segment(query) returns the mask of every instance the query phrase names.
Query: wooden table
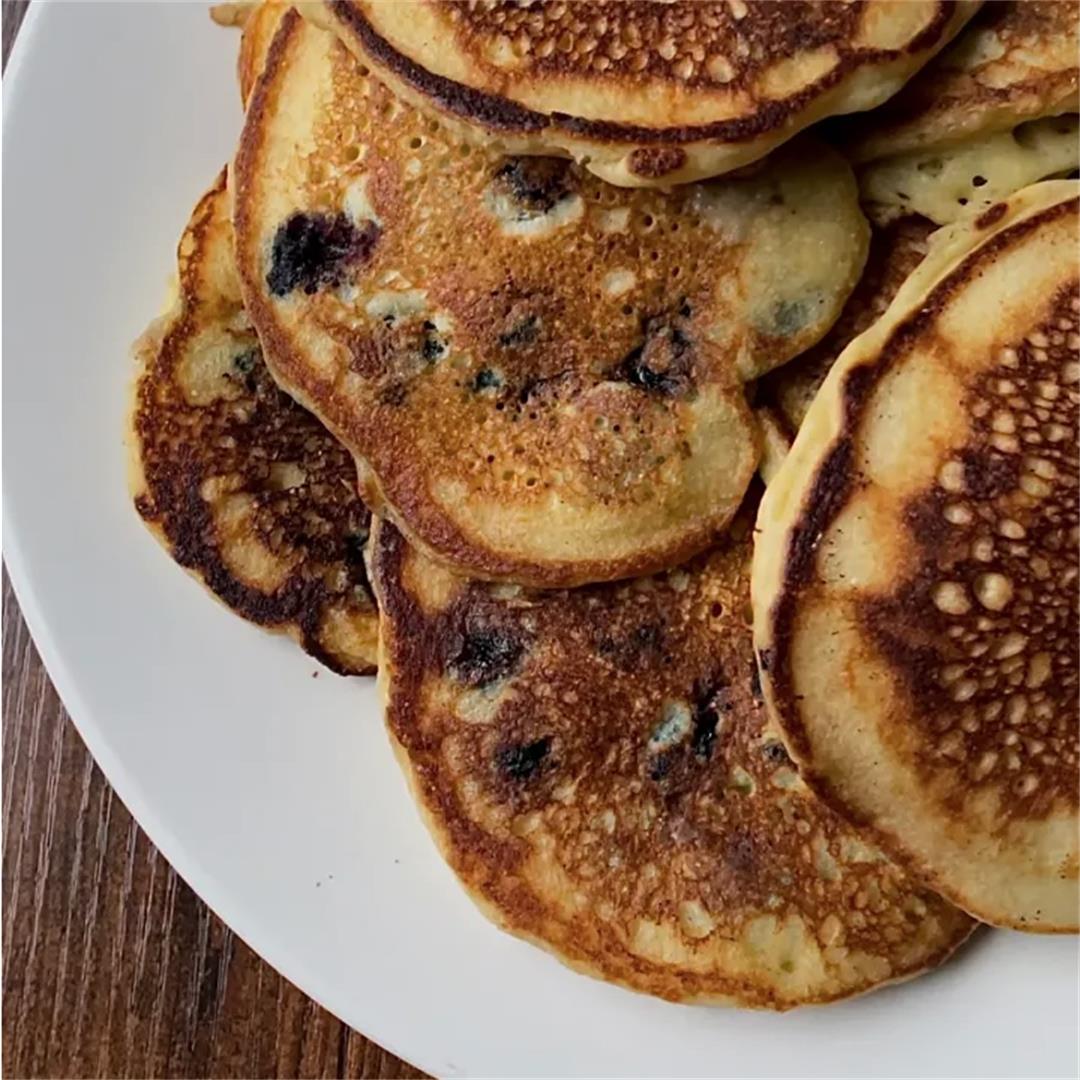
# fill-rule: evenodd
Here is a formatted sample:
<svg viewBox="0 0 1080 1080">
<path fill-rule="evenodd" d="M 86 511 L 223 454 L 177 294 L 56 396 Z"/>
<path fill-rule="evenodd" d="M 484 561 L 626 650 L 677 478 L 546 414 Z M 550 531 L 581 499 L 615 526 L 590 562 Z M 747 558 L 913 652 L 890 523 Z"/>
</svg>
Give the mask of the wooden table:
<svg viewBox="0 0 1080 1080">
<path fill-rule="evenodd" d="M 2 878 L 3 915 L 2 1066 L 5 1077 L 412 1077 L 422 1075 L 338 1021 L 274 971 L 217 919 L 167 864 L 111 790 L 66 715 L 32 644 L 5 574 L 3 584 L 3 845 Z M 27 4 L 2 0 L 4 63 Z"/>
</svg>

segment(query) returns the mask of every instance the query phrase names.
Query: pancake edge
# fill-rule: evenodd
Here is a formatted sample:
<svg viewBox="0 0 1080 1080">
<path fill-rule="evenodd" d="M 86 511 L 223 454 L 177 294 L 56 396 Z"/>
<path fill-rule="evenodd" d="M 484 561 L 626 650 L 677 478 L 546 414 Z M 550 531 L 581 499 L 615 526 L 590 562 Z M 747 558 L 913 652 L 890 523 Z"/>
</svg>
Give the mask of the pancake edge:
<svg viewBox="0 0 1080 1080">
<path fill-rule="evenodd" d="M 478 90 L 425 69 L 385 40 L 350 0 L 309 0 L 296 6 L 308 20 L 340 38 L 358 59 L 374 68 L 378 77 L 400 97 L 428 114 L 436 113 L 474 143 L 494 139 L 505 153 L 573 157 L 598 176 L 615 186 L 646 187 L 685 183 L 726 173 L 759 159 L 807 127 L 828 116 L 862 112 L 882 104 L 952 40 L 979 8 L 984 0 L 959 0 L 949 9 L 940 6 L 932 21 L 900 48 L 867 50 L 868 64 L 852 69 L 839 65 L 792 96 L 741 118 L 663 128 L 592 119 L 563 113 L 543 113 L 487 91 Z M 904 78 L 897 71 L 922 51 L 921 60 Z M 842 93 L 850 102 L 835 113 L 830 106 Z"/>
<path fill-rule="evenodd" d="M 139 386 L 171 333 L 180 328 L 186 318 L 187 308 L 178 273 L 171 287 L 165 310 L 152 321 L 129 349 L 134 369 L 128 382 L 123 437 L 125 448 L 127 485 L 129 498 L 138 519 L 169 556 L 171 562 L 182 570 L 225 610 L 242 621 L 269 633 L 290 638 L 305 655 L 332 673 L 343 677 L 375 675 L 375 650 L 364 656 L 364 666 L 347 670 L 315 641 L 307 639 L 294 621 L 272 621 L 260 616 L 258 611 L 234 603 L 211 586 L 200 566 L 188 566 L 178 561 L 175 555 L 176 548 L 160 521 L 147 519 L 139 509 L 140 500 L 151 494 L 145 476 L 141 443 L 135 427 Z M 179 261 L 179 248 L 194 226 L 200 232 L 197 220 L 214 198 L 226 191 L 226 171 L 224 167 L 199 198 L 184 228 L 175 253 Z M 371 617 L 374 622 L 378 617 L 374 611 Z"/>
<path fill-rule="evenodd" d="M 984 909 L 967 894 L 949 885 L 935 869 L 910 850 L 900 837 L 859 814 L 813 764 L 810 741 L 797 710 L 795 688 L 791 685 L 787 651 L 800 588 L 808 572 L 819 538 L 848 493 L 851 479 L 847 472 L 853 431 L 861 416 L 861 406 L 891 366 L 886 350 L 901 331 L 924 315 L 923 301 L 996 237 L 1026 231 L 1080 207 L 1080 184 L 1069 180 L 1049 180 L 1034 184 L 979 214 L 937 230 L 922 263 L 904 283 L 884 316 L 845 348 L 822 385 L 779 472 L 767 489 L 758 513 L 751 583 L 756 658 L 766 703 L 783 734 L 786 747 L 812 791 L 828 805 L 867 832 L 890 857 L 920 881 L 980 921 L 1004 928 L 1047 934 L 1077 933 L 1080 919 L 1034 925 Z"/>
</svg>

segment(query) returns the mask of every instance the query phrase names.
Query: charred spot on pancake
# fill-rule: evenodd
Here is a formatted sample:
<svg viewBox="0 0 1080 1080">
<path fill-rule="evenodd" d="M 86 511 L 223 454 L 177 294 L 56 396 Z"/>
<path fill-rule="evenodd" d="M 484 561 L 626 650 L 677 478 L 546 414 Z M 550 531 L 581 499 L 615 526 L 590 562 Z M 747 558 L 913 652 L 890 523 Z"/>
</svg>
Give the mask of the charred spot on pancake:
<svg viewBox="0 0 1080 1080">
<path fill-rule="evenodd" d="M 499 335 L 498 340 L 499 345 L 504 348 L 515 348 L 535 343 L 539 333 L 539 318 L 534 312 L 520 318 L 508 329 Z"/>
<path fill-rule="evenodd" d="M 683 167 L 687 159 L 686 152 L 680 147 L 642 147 L 631 152 L 628 163 L 629 172 L 638 177 L 655 179 L 660 178 Z"/>
<path fill-rule="evenodd" d="M 407 375 L 414 375 L 435 364 L 449 354 L 449 343 L 433 321 L 413 319 L 397 319 L 384 325 L 378 332 L 379 346 L 387 365 Z"/>
<path fill-rule="evenodd" d="M 507 158 L 496 170 L 493 179 L 493 187 L 496 193 L 507 196 L 519 209 L 522 217 L 546 213 L 570 193 L 568 178 L 570 163 L 567 159 L 527 156 Z"/>
<path fill-rule="evenodd" d="M 433 363 L 445 356 L 448 351 L 448 345 L 439 333 L 435 323 L 425 319 L 421 328 L 420 355 L 426 362 Z"/>
<path fill-rule="evenodd" d="M 649 778 L 653 781 L 658 783 L 664 780 L 667 776 L 675 762 L 675 755 L 668 753 L 661 753 L 652 757 L 649 762 L 648 771 Z"/>
<path fill-rule="evenodd" d="M 516 671 L 524 653 L 524 643 L 503 626 L 479 624 L 466 628 L 465 633 L 453 641 L 448 667 L 451 673 L 458 681 L 471 688 L 482 688 L 502 680 Z"/>
<path fill-rule="evenodd" d="M 344 537 L 343 542 L 343 553 L 344 561 L 349 565 L 363 565 L 364 553 L 369 535 L 369 530 L 365 528 Z"/>
<path fill-rule="evenodd" d="M 512 744 L 501 747 L 496 751 L 495 760 L 500 773 L 511 780 L 520 781 L 528 780 L 535 776 L 542 767 L 548 757 L 552 741 L 551 736 L 544 736 L 530 742 Z"/>
<path fill-rule="evenodd" d="M 475 392 L 482 392 L 489 389 L 496 389 L 502 385 L 502 379 L 498 373 L 489 368 L 482 368 L 476 374 L 471 383 L 471 389 Z"/>
<path fill-rule="evenodd" d="M 368 259 L 380 234 L 380 227 L 374 221 L 366 221 L 358 228 L 347 215 L 295 212 L 279 227 L 274 237 L 271 252 L 271 266 L 265 280 L 272 295 L 282 298 L 298 288 L 309 295 L 324 287 L 333 287 L 341 284 L 346 270 Z"/>
<path fill-rule="evenodd" d="M 245 350 L 234 357 L 231 365 L 234 373 L 245 376 L 251 374 L 257 364 L 261 358 L 261 354 L 258 346 Z"/>
<path fill-rule="evenodd" d="M 963 465 L 963 476 L 967 491 L 977 500 L 989 500 L 1012 491 L 1017 487 L 1020 476 L 1020 461 L 1017 456 L 984 449 L 967 447 L 959 455 Z"/>
<path fill-rule="evenodd" d="M 937 488 L 930 492 L 925 492 L 908 502 L 903 511 L 903 522 L 921 545 L 935 548 L 942 556 L 951 557 L 963 547 L 962 536 L 946 517 L 944 511 L 949 502 L 948 494 Z"/>
<path fill-rule="evenodd" d="M 694 696 L 694 726 L 691 738 L 691 749 L 694 756 L 700 760 L 707 760 L 711 757 L 717 737 L 721 727 L 723 713 L 731 711 L 732 705 L 728 688 L 721 683 L 715 682 L 698 686 Z"/>
<path fill-rule="evenodd" d="M 324 634 L 328 614 L 353 625 L 374 612 L 362 557 L 370 519 L 356 492 L 355 468 L 348 452 L 311 416 L 280 390 L 269 375 L 258 346 L 237 347 L 223 373 L 239 392 L 198 406 L 191 403 L 173 372 L 160 372 L 140 384 L 137 424 L 148 495 L 136 503 L 143 516 L 160 521 L 175 561 L 197 572 L 209 588 L 242 617 L 261 625 L 293 628 L 305 649 L 333 670 L 345 674 L 371 670 L 370 658 L 335 651 L 336 633 Z M 237 570 L 230 560 L 238 551 L 263 550 L 271 561 L 284 560 L 294 566 L 286 575 L 269 580 Z M 223 495 L 242 498 L 247 506 L 242 534 L 219 531 L 216 516 Z M 176 432 L 183 432 L 182 448 L 177 446 Z M 191 339 L 181 339 L 185 349 L 192 349 Z"/>
<path fill-rule="evenodd" d="M 450 354 L 449 336 L 432 320 L 423 319 L 414 313 L 406 315 L 386 313 L 368 329 L 345 334 L 351 369 L 366 378 L 374 380 L 385 379 L 390 383 L 407 385 L 409 381 L 423 374 Z M 386 401 L 394 405 L 400 402 Z"/>
<path fill-rule="evenodd" d="M 975 223 L 978 228 L 983 229 L 987 229 L 993 226 L 1004 216 L 1008 209 L 1007 204 L 1002 201 L 991 206 L 980 214 Z"/>
<path fill-rule="evenodd" d="M 711 755 L 716 739 L 719 715 L 714 709 L 707 709 L 696 714 L 694 731 L 692 737 L 691 746 L 694 754 L 698 759 L 707 760 Z"/>
<path fill-rule="evenodd" d="M 224 377 L 232 383 L 241 387 L 251 395 L 257 395 L 259 391 L 259 370 L 262 360 L 261 351 L 257 345 L 237 353 L 233 358 L 229 369 L 224 373 Z"/>
<path fill-rule="evenodd" d="M 692 389 L 695 352 L 687 321 L 692 310 L 684 300 L 675 316 L 655 316 L 645 322 L 643 343 L 631 350 L 617 367 L 614 374 L 616 378 L 642 390 L 665 397 L 685 396 Z"/>
<path fill-rule="evenodd" d="M 377 390 L 376 399 L 379 404 L 398 407 L 404 404 L 407 398 L 407 388 L 403 382 L 395 380 L 384 385 Z"/>
<path fill-rule="evenodd" d="M 767 761 L 774 765 L 783 766 L 791 765 L 791 760 L 783 744 L 777 740 L 770 740 L 763 745 L 762 752 Z"/>
<path fill-rule="evenodd" d="M 627 634 L 616 635 L 604 630 L 596 643 L 596 649 L 599 654 L 623 667 L 634 667 L 640 665 L 647 659 L 660 653 L 663 645 L 663 628 L 655 623 L 646 623 L 636 627 Z"/>
</svg>

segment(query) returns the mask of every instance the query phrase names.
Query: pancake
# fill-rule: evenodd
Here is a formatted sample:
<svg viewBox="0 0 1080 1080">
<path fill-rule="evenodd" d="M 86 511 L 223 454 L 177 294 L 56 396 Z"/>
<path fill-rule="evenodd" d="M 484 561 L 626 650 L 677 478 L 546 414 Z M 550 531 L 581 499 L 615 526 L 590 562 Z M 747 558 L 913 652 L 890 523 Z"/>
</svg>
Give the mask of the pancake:
<svg viewBox="0 0 1080 1080">
<path fill-rule="evenodd" d="M 195 209 L 178 249 L 180 293 L 167 315 L 153 324 L 135 347 L 141 370 L 135 388 L 131 435 L 135 456 L 134 497 L 137 510 L 177 563 L 189 570 L 238 615 L 270 629 L 286 632 L 331 670 L 345 674 L 371 673 L 375 664 L 377 617 L 362 559 L 371 518 L 356 492 L 355 466 L 347 452 L 309 415 L 275 387 L 262 360 L 258 341 L 241 305 L 234 263 L 224 171 Z"/>
<path fill-rule="evenodd" d="M 393 526 L 377 520 L 371 541 L 372 577 L 382 612 L 380 668 L 389 733 L 416 800 L 442 853 L 478 906 L 502 928 L 540 945 L 582 972 L 674 1001 L 721 1003 L 775 1009 L 842 998 L 942 963 L 971 930 L 972 921 L 936 895 L 915 885 L 843 819 L 810 796 L 768 723 L 756 686 L 749 614 L 750 518 L 743 516 L 720 549 L 657 578 L 563 592 L 464 582 L 415 553 Z"/>
<path fill-rule="evenodd" d="M 837 322 L 821 342 L 765 378 L 765 393 L 793 437 L 836 358 L 854 337 L 866 330 L 886 309 L 902 284 L 923 258 L 929 237 L 938 225 L 949 224 L 964 216 L 975 216 L 1038 180 L 1074 173 L 1078 165 L 1078 116 L 1070 114 L 1030 121 L 1010 131 L 981 135 L 954 146 L 911 152 L 868 164 L 859 171 L 858 179 L 863 209 L 874 225 L 866 267 Z"/>
<path fill-rule="evenodd" d="M 1043 179 L 1068 176 L 1080 166 L 1077 114 L 1067 114 L 1030 121 L 1007 131 L 994 132 L 966 140 L 958 145 L 904 153 L 872 163 L 860 171 L 859 184 L 865 210 L 874 222 L 880 223 L 916 213 L 941 225 L 955 221 L 964 214 L 976 214 L 1029 185 Z"/>
<path fill-rule="evenodd" d="M 491 156 L 461 142 L 375 83 L 337 40 L 291 13 L 285 17 L 250 105 L 233 176 L 238 257 L 245 299 L 277 381 L 321 418 L 363 462 L 364 496 L 430 555 L 474 577 L 559 587 L 650 572 L 700 552 L 734 514 L 756 466 L 760 448 L 742 385 L 815 343 L 835 319 L 863 264 L 868 231 L 847 162 L 817 143 L 793 146 L 751 177 L 680 189 L 674 194 L 611 188 L 566 160 Z"/>
<path fill-rule="evenodd" d="M 244 27 L 258 5 L 258 0 L 228 0 L 228 2 L 217 3 L 210 5 L 209 12 L 212 20 L 219 25 L 225 27 Z"/>
<path fill-rule="evenodd" d="M 858 123 L 860 129 L 850 148 L 856 160 L 864 161 L 955 144 L 973 137 L 1010 130 L 1026 121 L 1080 111 L 1080 5 L 1074 0 L 1000 0 L 986 4 L 957 40 L 880 110 Z"/>
<path fill-rule="evenodd" d="M 282 0 L 263 0 L 251 9 L 244 20 L 237 69 L 242 101 L 245 106 L 250 98 L 256 80 L 263 69 L 269 49 L 281 19 L 291 7 Z"/>
<path fill-rule="evenodd" d="M 885 315 L 847 349 L 829 374 L 761 507 L 753 577 L 756 640 L 766 693 L 791 753 L 814 790 L 853 819 L 872 828 L 883 844 L 926 883 L 984 921 L 1039 932 L 1078 928 L 1078 604 L 1077 407 L 1080 402 L 1080 303 L 1076 239 L 1080 185 L 1048 180 L 940 233 Z"/>
<path fill-rule="evenodd" d="M 925 217 L 915 215 L 900 218 L 873 230 L 867 262 L 861 279 L 846 303 L 840 317 L 822 341 L 789 363 L 768 375 L 763 381 L 763 398 L 772 404 L 791 438 L 798 431 L 813 400 L 837 358 L 854 338 L 863 332 L 882 315 L 903 283 L 924 257 L 929 237 L 937 227 Z"/>
<path fill-rule="evenodd" d="M 705 2 L 666 4 L 644 2 L 515 4 L 381 3 L 364 0 L 327 0 L 302 6 L 306 15 L 334 31 L 393 91 L 485 144 L 513 153 L 569 155 L 609 183 L 625 186 L 664 186 L 723 174 L 761 158 L 802 129 L 827 116 L 870 109 L 887 99 L 957 33 L 979 4 L 910 0 L 904 3 Z"/>
</svg>

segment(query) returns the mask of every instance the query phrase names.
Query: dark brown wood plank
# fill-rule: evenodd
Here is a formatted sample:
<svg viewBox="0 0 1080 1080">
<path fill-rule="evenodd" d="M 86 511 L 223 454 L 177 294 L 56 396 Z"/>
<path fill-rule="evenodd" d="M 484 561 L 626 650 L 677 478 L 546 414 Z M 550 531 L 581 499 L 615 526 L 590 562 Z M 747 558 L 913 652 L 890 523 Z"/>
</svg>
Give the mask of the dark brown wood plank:
<svg viewBox="0 0 1080 1080">
<path fill-rule="evenodd" d="M 2 1072 L 5 1077 L 314 1077 L 403 1078 L 423 1075 L 322 1010 L 242 943 L 202 903 L 158 853 L 111 790 L 68 719 L 30 639 L 5 573 L 3 578 L 2 805 Z M 4 65 L 28 4 L 22 0 L 0 0 Z"/>
</svg>

